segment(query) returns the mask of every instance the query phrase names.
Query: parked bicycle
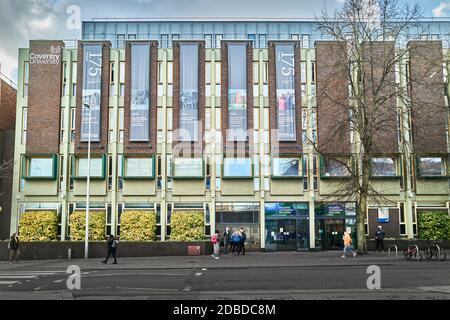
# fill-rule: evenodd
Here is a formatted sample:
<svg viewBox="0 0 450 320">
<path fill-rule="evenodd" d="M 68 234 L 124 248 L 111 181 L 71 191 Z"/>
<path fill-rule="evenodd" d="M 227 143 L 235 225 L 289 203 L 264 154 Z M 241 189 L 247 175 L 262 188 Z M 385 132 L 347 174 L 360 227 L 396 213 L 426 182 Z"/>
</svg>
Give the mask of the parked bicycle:
<svg viewBox="0 0 450 320">
<path fill-rule="evenodd" d="M 428 246 L 425 250 L 425 256 L 427 260 L 431 260 L 434 255 L 436 257 L 438 261 L 445 261 L 446 257 L 446 252 L 442 249 L 440 247 L 435 240 L 433 243 Z"/>
<path fill-rule="evenodd" d="M 415 259 L 418 261 L 422 261 L 423 257 L 423 256 L 419 249 L 417 245 L 413 244 L 409 245 L 408 245 L 407 249 L 404 250 L 404 255 L 405 259 L 409 260 L 411 259 Z"/>
</svg>

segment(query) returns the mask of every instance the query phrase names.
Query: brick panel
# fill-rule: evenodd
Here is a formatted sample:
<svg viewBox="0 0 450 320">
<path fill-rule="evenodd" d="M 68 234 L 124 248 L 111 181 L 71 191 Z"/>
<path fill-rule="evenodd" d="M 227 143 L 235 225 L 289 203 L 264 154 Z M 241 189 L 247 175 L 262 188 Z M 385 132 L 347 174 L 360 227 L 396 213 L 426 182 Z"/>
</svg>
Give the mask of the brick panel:
<svg viewBox="0 0 450 320">
<path fill-rule="evenodd" d="M 413 41 L 408 44 L 410 59 L 410 95 L 412 102 L 412 116 L 413 138 L 414 151 L 418 154 L 435 153 L 447 153 L 446 124 L 446 116 L 443 93 L 444 92 L 443 75 L 443 50 L 441 41 Z"/>
<path fill-rule="evenodd" d="M 321 153 L 328 154 L 335 154 L 350 153 L 351 150 L 350 139 L 349 104 L 348 95 L 348 76 L 346 71 L 347 59 L 347 55 L 345 43 L 341 42 L 327 41 L 316 42 L 317 88 L 317 124 L 318 148 Z"/>
<path fill-rule="evenodd" d="M 248 41 L 222 41 L 221 44 L 221 125 L 223 144 L 225 149 L 224 152 L 225 154 L 229 152 L 241 154 L 245 153 L 247 155 L 253 153 L 253 132 L 254 128 L 253 115 L 253 51 L 252 42 Z M 237 150 L 239 146 L 244 146 L 242 142 L 227 141 L 228 117 L 228 50 L 227 43 L 243 43 L 247 44 L 247 121 L 248 139 L 245 143 L 245 150 Z"/>
<path fill-rule="evenodd" d="M 65 44 L 61 41 L 30 41 L 30 58 L 40 54 L 59 54 L 59 61 L 54 61 L 54 64 L 39 64 L 37 60 L 30 59 L 29 72 L 28 105 L 28 120 L 26 150 L 27 153 L 59 153 L 59 148 L 60 124 L 62 80 L 62 49 Z"/>
<path fill-rule="evenodd" d="M 395 42 L 372 42 L 363 46 L 363 65 L 365 78 L 364 89 L 364 94 L 366 110 L 366 114 L 368 118 L 368 125 L 367 130 L 372 138 L 372 151 L 379 154 L 386 153 L 398 153 L 397 118 L 395 68 L 392 62 L 395 61 Z"/>
<path fill-rule="evenodd" d="M 204 137 L 205 127 L 205 41 L 174 41 L 173 44 L 173 120 L 173 147 L 177 146 L 177 150 L 183 150 L 190 151 L 196 155 L 201 156 L 205 147 Z M 199 83 L 198 87 L 199 93 L 198 101 L 199 131 L 199 138 L 201 139 L 201 143 L 194 144 L 193 142 L 179 142 L 178 135 L 180 112 L 180 43 L 197 43 L 199 46 L 198 73 L 198 79 Z M 196 149 L 197 146 L 201 146 L 200 147 Z"/>
<path fill-rule="evenodd" d="M 148 154 L 152 154 L 156 153 L 157 137 L 157 89 L 158 85 L 157 80 L 157 73 L 158 59 L 157 55 L 158 45 L 158 41 L 127 41 L 125 48 L 125 91 L 124 104 L 125 108 L 124 113 L 124 153 L 128 153 L 139 154 L 143 153 Z M 130 141 L 130 136 L 131 86 L 131 43 L 150 43 L 150 123 L 149 127 L 150 133 L 150 142 L 135 142 Z"/>
<path fill-rule="evenodd" d="M 301 63 L 301 54 L 300 43 L 297 41 L 292 41 L 295 45 L 295 78 L 295 107 L 296 137 L 296 141 L 284 141 L 278 142 L 278 149 L 273 145 L 270 146 L 273 153 L 301 153 L 302 149 L 302 113 L 301 80 L 301 69 L 300 71 Z M 271 134 L 277 129 L 277 117 L 276 94 L 276 51 L 275 49 L 276 41 L 269 41 L 268 44 L 269 72 L 269 119 Z"/>
<path fill-rule="evenodd" d="M 102 44 L 102 64 L 101 87 L 101 103 L 100 142 L 91 142 L 91 152 L 95 154 L 107 153 L 108 133 L 108 124 L 109 102 L 109 89 L 110 67 L 110 52 L 111 44 L 108 40 L 101 42 L 96 42 Z M 76 123 L 75 152 L 78 153 L 87 153 L 88 142 L 80 142 L 81 130 L 82 98 L 83 80 L 83 43 L 94 43 L 91 41 L 83 41 L 78 43 L 77 70 L 77 88 L 78 93 L 76 99 Z"/>
<path fill-rule="evenodd" d="M 399 210 L 395 208 L 391 208 L 393 209 L 389 209 L 389 223 L 381 223 L 377 221 L 378 217 L 378 209 L 368 209 L 368 226 L 369 234 L 368 238 L 373 240 L 374 234 L 377 229 L 378 225 L 381 225 L 385 232 L 385 238 L 400 238 L 400 229 Z"/>
<path fill-rule="evenodd" d="M 0 129 L 7 130 L 15 130 L 16 101 L 16 97 L 17 93 L 16 90 L 7 83 L 0 79 L 0 115 L 1 113 L 0 122 Z"/>
</svg>

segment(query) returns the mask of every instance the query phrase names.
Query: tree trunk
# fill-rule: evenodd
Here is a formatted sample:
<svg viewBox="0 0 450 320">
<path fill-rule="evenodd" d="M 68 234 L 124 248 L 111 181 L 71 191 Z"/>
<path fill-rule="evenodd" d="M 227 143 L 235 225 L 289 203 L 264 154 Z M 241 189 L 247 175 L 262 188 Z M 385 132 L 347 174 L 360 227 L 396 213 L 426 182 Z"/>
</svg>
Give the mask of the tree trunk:
<svg viewBox="0 0 450 320">
<path fill-rule="evenodd" d="M 365 230 L 366 211 L 367 205 L 367 200 L 368 196 L 366 192 L 365 194 L 361 194 L 357 208 L 357 238 L 358 246 L 357 248 L 358 254 L 366 254 L 367 252 L 367 242 Z"/>
</svg>

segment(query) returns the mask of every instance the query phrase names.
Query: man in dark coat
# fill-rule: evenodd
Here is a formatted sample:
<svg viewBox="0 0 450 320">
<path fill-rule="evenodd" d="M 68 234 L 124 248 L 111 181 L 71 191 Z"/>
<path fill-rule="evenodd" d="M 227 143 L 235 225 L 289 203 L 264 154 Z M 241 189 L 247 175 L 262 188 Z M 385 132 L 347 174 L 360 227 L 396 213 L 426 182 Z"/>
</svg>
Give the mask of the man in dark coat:
<svg viewBox="0 0 450 320">
<path fill-rule="evenodd" d="M 10 255 L 9 259 L 10 263 L 18 262 L 18 257 L 20 253 L 19 248 L 19 239 L 16 233 L 15 233 L 11 236 L 10 241 L 8 247 L 10 251 Z"/>
<path fill-rule="evenodd" d="M 105 265 L 111 255 L 113 256 L 114 260 L 113 264 L 117 264 L 116 254 L 118 242 L 118 239 L 115 238 L 114 235 L 110 235 L 107 239 L 107 248 L 108 252 L 107 257 L 103 262 Z"/>
<path fill-rule="evenodd" d="M 376 250 L 379 251 L 383 251 L 384 253 L 384 244 L 385 232 L 380 225 L 378 227 L 374 235 L 374 237 L 376 241 Z"/>
</svg>

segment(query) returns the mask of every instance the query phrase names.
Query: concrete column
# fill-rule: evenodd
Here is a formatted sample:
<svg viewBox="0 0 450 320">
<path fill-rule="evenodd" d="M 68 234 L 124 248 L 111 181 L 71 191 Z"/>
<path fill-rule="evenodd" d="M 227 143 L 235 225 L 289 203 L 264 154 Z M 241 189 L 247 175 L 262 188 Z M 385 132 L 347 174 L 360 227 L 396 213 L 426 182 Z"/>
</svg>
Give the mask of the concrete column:
<svg viewBox="0 0 450 320">
<path fill-rule="evenodd" d="M 260 206 L 260 235 L 261 249 L 265 249 L 265 193 L 264 176 L 262 168 L 262 163 L 261 159 L 265 156 L 265 147 L 264 134 L 265 130 L 264 125 L 264 96 L 263 94 L 264 90 L 264 86 L 262 77 L 264 73 L 264 50 L 258 50 L 259 80 L 258 86 L 259 90 L 259 128 L 258 132 L 259 146 L 259 153 L 257 158 L 259 162 L 259 172 Z"/>
<path fill-rule="evenodd" d="M 167 207 L 166 196 L 167 176 L 166 172 L 167 154 L 167 104 L 168 96 L 167 98 L 168 90 L 167 89 L 168 53 L 167 49 L 163 49 L 163 59 L 160 72 L 164 75 L 163 89 L 162 108 L 162 133 L 163 139 L 162 144 L 161 167 L 162 182 L 161 193 L 161 218 L 161 241 L 166 241 L 167 225 Z"/>
<path fill-rule="evenodd" d="M 211 235 L 215 233 L 216 229 L 215 210 L 216 200 L 215 196 L 216 190 L 216 161 L 215 157 L 216 149 L 216 125 L 215 127 L 216 119 L 216 89 L 215 91 L 216 83 L 216 53 L 221 49 L 218 48 L 211 50 L 211 74 L 210 72 L 211 80 L 211 88 L 210 93 L 211 91 L 210 126 L 210 135 L 209 140 L 211 145 L 210 166 L 210 194 L 211 196 L 209 209 L 210 211 L 210 217 Z M 221 234 L 224 230 L 220 230 Z M 217 63 L 221 63 L 218 60 Z M 205 126 L 206 129 L 206 123 Z"/>
</svg>

